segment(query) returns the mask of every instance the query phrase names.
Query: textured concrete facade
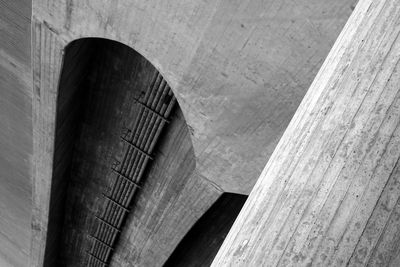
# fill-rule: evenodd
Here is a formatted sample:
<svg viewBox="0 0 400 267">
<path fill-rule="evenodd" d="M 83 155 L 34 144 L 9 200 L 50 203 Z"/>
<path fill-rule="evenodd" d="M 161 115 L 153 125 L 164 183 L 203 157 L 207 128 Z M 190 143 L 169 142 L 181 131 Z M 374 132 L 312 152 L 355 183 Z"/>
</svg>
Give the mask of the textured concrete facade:
<svg viewBox="0 0 400 267">
<path fill-rule="evenodd" d="M 29 254 L 31 226 L 30 222 L 31 212 L 31 183 L 32 131 L 32 85 L 30 49 L 31 1 L 15 1 L 1 0 L 0 5 L 0 266 L 26 266 L 29 260 Z"/>
<path fill-rule="evenodd" d="M 147 259 L 164 251 L 162 246 L 156 247 L 157 242 L 171 242 L 176 245 L 201 214 L 223 192 L 249 193 L 323 61 L 357 2 L 356 0 L 244 1 L 164 1 L 52 0 L 16 1 L 2 0 L 0 11 L 0 68 L 1 101 L 0 154 L 0 202 L 2 209 L 0 220 L 0 264 L 16 266 L 27 266 L 31 241 L 31 266 L 39 265 L 43 261 L 45 248 L 55 236 L 47 236 L 51 220 L 63 220 L 57 215 L 63 215 L 57 207 L 62 206 L 63 197 L 50 198 L 65 189 L 67 181 L 57 174 L 63 168 L 67 169 L 69 165 L 53 155 L 71 146 L 64 143 L 56 143 L 56 109 L 69 106 L 57 106 L 57 100 L 60 96 L 60 79 L 66 47 L 73 41 L 85 37 L 98 37 L 119 41 L 137 51 L 159 70 L 171 86 L 182 109 L 182 117 L 188 125 L 187 136 L 193 145 L 193 175 L 186 179 L 187 185 L 181 188 L 183 193 L 174 195 L 170 210 L 164 208 L 160 198 L 150 209 L 163 227 L 155 229 L 152 237 L 141 235 L 141 241 L 152 240 L 146 243 Z M 121 239 L 124 245 L 118 251 L 114 264 L 124 264 L 133 250 L 133 239 L 128 235 Z M 159 187 L 155 181 L 147 192 L 150 200 L 154 189 L 169 195 L 176 187 Z M 177 218 L 186 216 L 181 228 L 176 229 L 177 221 L 171 216 L 166 219 L 160 213 L 175 210 Z M 160 265 L 172 252 L 173 247 L 160 258 L 154 259 Z M 129 230 L 137 227 L 137 218 L 130 218 Z M 187 201 L 192 206 L 179 210 L 180 204 Z M 49 211 L 55 206 L 55 218 Z M 66 118 L 67 124 L 73 120 L 73 116 Z M 83 61 L 77 68 L 86 68 Z M 68 136 L 68 130 L 60 133 Z M 203 193 L 196 188 L 205 188 Z M 202 205 L 199 210 L 191 209 Z"/>
<path fill-rule="evenodd" d="M 355 1 L 321 1 L 294 3 L 273 2 L 250 2 L 246 3 L 229 1 L 184 3 L 180 2 L 119 1 L 117 5 L 112 1 L 34 1 L 33 8 L 34 109 L 34 207 L 32 253 L 32 264 L 40 263 L 43 259 L 50 207 L 48 201 L 52 189 L 53 147 L 58 78 L 60 74 L 64 47 L 73 40 L 85 37 L 99 37 L 116 40 L 130 46 L 141 54 L 157 68 L 172 87 L 180 105 L 190 130 L 196 161 L 196 172 L 222 191 L 245 193 L 249 192 L 276 143 L 344 23 L 351 12 Z M 332 19 L 327 14 L 335 14 Z M 291 12 L 295 8 L 297 13 Z"/>
<path fill-rule="evenodd" d="M 331 51 L 274 152 L 215 260 L 213 266 L 399 266 L 399 211 L 400 189 L 399 185 L 400 129 L 400 3 L 395 0 L 361 0 Z"/>
<path fill-rule="evenodd" d="M 172 87 L 178 99 L 188 124 L 192 130 L 192 138 L 199 171 L 226 191 L 248 193 L 262 169 L 325 57 L 352 10 L 356 1 L 304 1 L 296 3 L 254 1 L 247 3 L 227 1 L 199 2 L 194 1 L 184 4 L 179 1 L 165 3 L 156 1 L 119 1 L 117 5 L 110 1 L 44 1 L 34 1 L 33 14 L 35 34 L 44 39 L 36 39 L 34 51 L 53 51 L 48 60 L 57 67 L 61 60 L 58 56 L 65 45 L 73 40 L 84 37 L 101 37 L 119 41 L 133 48 L 151 62 L 161 73 Z"/>
<path fill-rule="evenodd" d="M 124 152 L 128 146 L 120 137 L 129 135 L 126 129 L 134 129 L 136 123 L 139 119 L 149 128 L 140 111 L 143 107 L 134 101 L 149 90 L 154 76 L 159 77 L 158 73 L 148 61 L 128 47 L 106 40 L 92 39 L 80 40 L 67 50 L 66 59 L 84 66 L 84 54 L 76 52 L 76 47 L 81 47 L 82 51 L 92 50 L 91 63 L 86 72 L 86 79 L 78 89 L 86 94 L 82 100 L 83 117 L 75 145 L 71 171 L 63 179 L 69 182 L 69 188 L 64 192 L 67 196 L 65 208 L 58 206 L 54 212 L 62 213 L 65 218 L 63 228 L 58 238 L 53 238 L 55 243 L 47 252 L 48 258 L 55 259 L 53 265 L 62 266 L 85 266 L 89 256 L 85 253 L 93 248 L 93 240 L 88 235 L 95 236 L 98 225 L 95 216 L 104 213 L 109 204 L 103 194 L 110 196 L 123 195 L 117 199 L 126 205 L 129 186 L 117 182 L 121 180 L 112 170 L 114 163 L 119 162 L 118 166 L 123 165 Z M 139 266 L 162 265 L 185 234 L 195 222 L 212 204 L 222 193 L 219 189 L 195 172 L 195 158 L 188 128 L 180 109 L 177 105 L 169 117 L 170 121 L 161 134 L 160 142 L 156 144 L 152 155 L 154 159 L 149 165 L 132 202 L 127 219 L 118 240 L 109 244 L 116 244 L 109 258 L 112 266 L 124 266 L 126 262 Z M 70 62 L 64 62 L 62 79 L 72 80 L 69 73 L 76 73 L 79 68 Z M 135 169 L 133 165 L 129 172 L 123 167 L 124 174 L 131 176 Z M 151 132 L 143 130 L 142 141 Z M 72 88 L 59 87 L 61 91 L 69 92 Z M 75 110 L 81 98 L 77 98 L 73 106 Z M 58 125 L 63 117 L 59 111 Z M 61 150 L 64 158 L 66 150 Z M 56 158 L 60 154 L 56 150 Z M 146 118 L 152 118 L 146 113 Z M 50 235 L 55 236 L 55 230 Z M 58 255 L 52 256 L 52 251 Z M 68 70 L 72 67 L 75 71 Z M 69 78 L 64 76 L 68 73 Z"/>
</svg>

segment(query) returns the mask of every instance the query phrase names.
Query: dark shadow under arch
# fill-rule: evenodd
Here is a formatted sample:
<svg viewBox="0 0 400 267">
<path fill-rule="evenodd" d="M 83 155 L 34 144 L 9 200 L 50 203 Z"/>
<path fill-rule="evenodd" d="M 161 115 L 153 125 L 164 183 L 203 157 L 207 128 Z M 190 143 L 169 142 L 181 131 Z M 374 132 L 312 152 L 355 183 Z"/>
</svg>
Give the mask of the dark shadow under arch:
<svg viewBox="0 0 400 267">
<path fill-rule="evenodd" d="M 185 121 L 171 89 L 163 78 L 150 62 L 130 48 L 118 42 L 96 38 L 86 38 L 77 40 L 69 44 L 66 49 L 59 85 L 56 116 L 56 132 L 48 227 L 45 254 L 45 266 L 84 266 L 101 262 L 109 262 L 119 236 L 117 232 L 122 230 L 128 211 L 132 212 L 131 208 L 139 187 L 143 187 L 146 180 L 146 174 L 152 167 L 152 160 L 157 161 L 157 143 L 163 143 L 164 136 L 175 139 L 177 147 L 182 147 L 177 153 L 184 153 L 185 160 L 189 162 L 179 178 L 184 179 L 193 172 L 195 165 L 193 150 Z M 172 158 L 180 156 L 171 154 Z"/>
<path fill-rule="evenodd" d="M 224 193 L 196 223 L 183 239 L 163 267 L 206 267 L 210 266 L 212 262 L 234 222 L 246 200 L 248 196 L 238 194 L 228 193 Z"/>
</svg>

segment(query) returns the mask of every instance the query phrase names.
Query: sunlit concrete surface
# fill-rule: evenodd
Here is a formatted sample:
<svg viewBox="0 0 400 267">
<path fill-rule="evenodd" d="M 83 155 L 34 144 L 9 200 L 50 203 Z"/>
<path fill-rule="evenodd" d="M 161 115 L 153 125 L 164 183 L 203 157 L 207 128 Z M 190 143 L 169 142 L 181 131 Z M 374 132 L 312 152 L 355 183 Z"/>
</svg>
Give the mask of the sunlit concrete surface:
<svg viewBox="0 0 400 267">
<path fill-rule="evenodd" d="M 216 267 L 227 266 L 399 266 L 400 206 L 400 167 L 399 162 L 400 152 L 400 4 L 397 0 L 361 0 L 335 44 L 280 141 L 212 265 Z"/>
</svg>

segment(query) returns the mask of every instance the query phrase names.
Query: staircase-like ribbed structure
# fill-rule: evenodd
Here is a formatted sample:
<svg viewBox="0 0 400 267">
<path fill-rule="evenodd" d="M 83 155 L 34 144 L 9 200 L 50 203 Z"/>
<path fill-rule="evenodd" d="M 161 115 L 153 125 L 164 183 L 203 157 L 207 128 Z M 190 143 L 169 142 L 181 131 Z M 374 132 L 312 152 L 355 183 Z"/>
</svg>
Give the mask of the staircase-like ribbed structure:
<svg viewBox="0 0 400 267">
<path fill-rule="evenodd" d="M 171 89 L 161 75 L 157 72 L 153 79 L 150 87 L 142 98 L 136 102 L 141 107 L 133 128 L 128 130 L 120 139 L 125 143 L 123 148 L 125 152 L 122 162 L 116 162 L 111 168 L 115 179 L 109 192 L 103 195 L 104 202 L 101 214 L 95 215 L 96 219 L 92 228 L 94 231 L 87 237 L 91 239 L 91 248 L 87 252 L 87 266 L 107 266 L 111 258 L 114 249 L 117 244 L 118 234 L 122 231 L 125 219 L 129 212 L 134 212 L 129 209 L 136 193 L 140 187 L 144 180 L 144 175 L 146 168 L 153 159 L 153 153 L 162 132 L 174 107 L 176 100 Z"/>
</svg>

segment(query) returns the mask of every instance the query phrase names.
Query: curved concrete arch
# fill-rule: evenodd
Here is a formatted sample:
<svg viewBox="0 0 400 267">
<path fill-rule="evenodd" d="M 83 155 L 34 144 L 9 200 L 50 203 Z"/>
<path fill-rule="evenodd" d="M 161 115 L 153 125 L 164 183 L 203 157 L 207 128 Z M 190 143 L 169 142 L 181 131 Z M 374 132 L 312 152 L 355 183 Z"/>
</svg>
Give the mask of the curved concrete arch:
<svg viewBox="0 0 400 267">
<path fill-rule="evenodd" d="M 33 4 L 32 30 L 34 143 L 33 222 L 32 254 L 34 258 L 44 256 L 38 247 L 43 245 L 48 214 L 41 212 L 49 205 L 52 169 L 54 147 L 55 121 L 58 81 L 61 71 L 64 48 L 72 41 L 80 38 L 97 37 L 118 41 L 140 52 L 160 71 L 174 89 L 190 128 L 197 163 L 196 172 L 225 192 L 248 193 L 251 189 L 322 62 L 350 13 L 356 0 L 322 1 L 291 3 L 276 1 L 250 1 L 245 3 L 222 0 L 213 2 L 151 1 L 121 1 L 35 0 Z"/>
<path fill-rule="evenodd" d="M 63 50 L 70 41 L 81 37 L 94 36 L 123 41 L 150 58 L 165 76 L 171 73 L 171 78 L 167 78 L 171 85 L 176 82 L 182 107 L 192 113 L 186 116 L 192 123 L 193 135 L 196 139 L 197 171 L 228 192 L 249 192 L 303 95 L 354 6 L 355 0 L 240 1 L 224 0 L 217 1 L 145 0 L 126 1 L 120 0 L 90 0 L 86 1 L 64 0 L 51 1 L 43 0 L 1 0 L 0 19 L 2 23 L 0 45 L 1 123 L 0 132 L 2 153 L 0 157 L 1 199 L 2 214 L 1 218 L 0 263 L 22 266 L 28 263 L 31 226 L 31 191 L 39 190 L 32 180 L 33 176 L 43 180 L 44 188 L 51 186 L 46 178 L 52 173 L 44 167 L 51 159 L 52 145 L 49 139 L 54 127 L 51 113 Z M 41 196 L 33 193 L 34 203 L 46 204 L 46 195 Z M 31 48 L 35 74 L 35 89 L 32 88 Z M 32 150 L 33 142 L 36 150 L 43 153 L 43 158 L 33 157 Z M 35 219 L 32 224 L 33 229 L 40 229 L 41 225 Z M 32 116 L 36 127 L 32 135 Z M 34 213 L 38 215 L 37 208 L 33 207 Z M 35 8 L 32 17 L 32 1 Z M 31 47 L 31 26 L 33 43 Z M 193 112 L 200 110 L 203 114 Z"/>
<path fill-rule="evenodd" d="M 75 39 L 69 40 L 68 41 L 68 42 L 63 49 L 64 52 L 68 47 L 70 45 L 75 42 L 88 39 L 97 39 L 107 41 L 112 41 L 130 48 L 140 55 L 152 64 L 167 82 L 169 85 L 173 84 L 173 80 L 169 75 L 169 73 L 165 72 L 163 68 L 162 64 L 157 64 L 157 62 L 152 62 L 157 60 L 154 58 L 148 58 L 152 56 L 151 54 L 147 54 L 146 51 L 143 51 L 136 47 L 135 44 L 130 44 L 125 42 L 118 38 L 113 38 L 112 36 L 102 35 L 95 35 L 95 33 L 92 35 L 87 35 L 81 36 Z M 175 95 L 178 95 L 178 92 L 171 86 L 171 88 L 174 92 Z M 179 99 L 177 99 L 179 105 L 180 107 Z"/>
<path fill-rule="evenodd" d="M 110 95 L 96 100 L 102 103 L 110 98 L 123 99 L 124 105 L 131 103 L 127 109 L 117 105 L 118 113 L 127 115 L 132 122 L 138 119 L 131 101 L 140 98 L 141 93 L 145 92 L 150 85 L 150 80 L 146 83 L 131 84 L 129 80 L 133 70 L 140 81 L 156 74 L 157 80 L 160 75 L 151 63 L 141 55 L 122 43 L 102 38 L 83 38 L 70 42 L 63 50 L 58 78 L 54 73 L 43 71 L 35 73 L 40 100 L 35 109 L 38 120 L 33 126 L 43 139 L 36 139 L 34 156 L 37 161 L 35 165 L 36 171 L 34 178 L 35 190 L 31 260 L 31 266 L 53 266 L 58 264 L 59 251 L 68 251 L 72 248 L 63 248 L 62 235 L 69 235 L 69 224 L 81 229 L 75 229 L 75 239 L 80 245 L 75 247 L 81 252 L 67 252 L 65 258 L 80 259 L 71 265 L 82 264 L 81 248 L 88 244 L 81 240 L 90 227 L 90 212 L 99 208 L 96 199 L 103 193 L 96 191 L 106 190 L 106 184 L 113 173 L 103 172 L 109 162 L 108 150 L 113 151 L 116 155 L 122 149 L 119 138 L 114 138 L 111 142 L 91 140 L 96 138 L 88 136 L 87 131 L 101 120 L 112 121 L 112 126 L 107 126 L 109 131 L 127 120 L 119 115 L 121 121 L 103 113 L 103 109 L 109 109 L 109 105 L 100 108 L 84 100 L 86 92 L 92 87 L 100 87 L 113 88 L 113 80 L 107 80 L 97 83 L 90 80 L 104 80 L 100 78 L 90 78 L 97 72 L 103 73 L 94 75 L 101 77 L 117 68 L 115 64 L 119 62 L 119 69 L 129 69 L 124 72 L 129 73 L 128 85 L 123 81 L 113 89 L 101 93 Z M 166 183 L 173 178 L 179 180 L 178 185 L 170 188 L 156 188 L 175 201 L 160 198 L 160 204 L 154 204 L 156 210 L 158 205 L 165 205 L 162 201 L 171 203 L 168 214 L 162 216 L 154 215 L 152 220 L 159 220 L 160 224 L 168 222 L 180 231 L 162 252 L 156 261 L 161 262 L 167 259 L 174 247 L 195 222 L 216 200 L 222 192 L 216 188 L 195 172 L 196 163 L 192 144 L 185 120 L 177 106 L 179 124 L 171 120 L 171 132 L 168 138 L 174 141 L 172 146 L 170 141 L 163 141 L 163 152 L 159 158 L 155 158 L 157 165 L 164 166 L 162 171 L 170 175 L 155 183 Z M 91 141 L 93 146 L 101 148 L 109 146 L 105 155 L 87 154 L 86 147 Z M 208 198 L 192 209 L 187 203 L 188 211 L 182 210 L 181 206 L 196 196 Z M 108 54 L 112 58 L 112 51 L 122 51 L 114 56 L 117 60 L 109 62 L 103 67 L 96 65 Z M 84 106 L 89 106 L 94 113 L 91 117 L 102 118 L 89 122 L 79 122 L 84 117 L 88 120 Z M 191 214 L 180 223 L 173 219 L 177 212 Z M 72 153 L 78 154 L 81 162 L 72 166 Z M 159 177 L 163 174 L 150 168 L 149 172 L 152 177 Z M 128 228 L 136 229 L 137 223 L 128 219 Z M 124 66 L 134 62 L 142 62 L 137 71 L 135 66 Z M 181 164 L 180 160 L 187 163 L 177 171 L 174 166 Z M 52 62 L 42 61 L 39 64 L 54 66 Z M 66 207 L 75 207 L 80 211 L 78 216 L 75 211 Z M 58 84 L 57 88 L 54 92 L 49 88 Z M 164 237 L 160 232 L 156 238 L 161 239 L 169 236 Z M 174 149 L 172 156 L 168 156 L 170 149 Z M 157 202 L 156 197 L 152 196 L 152 202 Z M 83 175 L 79 173 L 90 173 L 89 177 Z M 140 246 L 139 242 L 129 247 Z M 48 79 L 53 83 L 42 83 Z M 126 95 L 122 96 L 118 91 L 123 91 Z M 92 158 L 96 158 L 95 163 L 90 162 Z M 109 64 L 113 70 L 108 72 Z M 75 180 L 71 186 L 69 180 Z M 47 57 L 37 56 L 42 60 Z M 79 124 L 82 129 L 76 130 Z M 97 131 L 102 136 L 104 132 Z M 110 158 L 117 159 L 118 155 Z M 52 109 L 48 109 L 50 102 Z M 85 188 L 98 188 L 89 190 Z"/>
<path fill-rule="evenodd" d="M 190 42 L 181 42 L 187 37 L 182 37 L 177 41 L 170 40 L 170 36 L 176 35 L 176 32 L 170 31 L 165 31 L 165 28 L 156 32 L 158 34 L 165 32 L 162 36 L 157 36 L 156 41 L 150 40 L 146 40 L 146 37 L 138 38 L 133 38 L 134 32 L 138 32 L 138 35 L 146 35 L 151 29 L 141 29 L 140 25 L 133 23 L 125 24 L 127 18 L 132 17 L 142 22 L 142 24 L 153 25 L 154 23 L 148 13 L 135 6 L 131 1 L 123 0 L 120 8 L 110 8 L 103 6 L 106 4 L 111 6 L 115 4 L 111 1 L 90 1 L 86 4 L 81 1 L 62 1 L 47 3 L 44 1 L 33 1 L 33 23 L 42 24 L 57 36 L 58 41 L 65 46 L 74 41 L 85 38 L 102 38 L 115 41 L 121 43 L 130 47 L 149 60 L 168 82 L 179 100 L 183 99 L 182 98 L 179 90 L 175 89 L 182 78 L 183 70 L 175 69 L 175 67 L 180 66 L 184 68 L 182 61 L 190 59 L 196 44 L 194 41 Z M 126 13 L 128 12 L 132 13 L 128 16 L 121 16 L 121 21 L 115 25 L 107 24 L 108 17 L 117 16 L 118 13 Z M 171 62 L 171 57 L 165 55 L 167 46 L 169 50 L 174 47 L 174 51 L 168 52 L 179 62 Z M 181 103 L 185 115 L 187 112 L 185 103 Z M 53 15 L 48 15 L 53 12 L 58 15 L 57 18 Z M 159 42 L 151 47 L 151 43 Z M 71 17 L 74 12 L 74 18 Z M 129 30 L 126 29 L 129 24 Z M 135 24 L 139 26 L 135 28 Z M 121 7 L 129 6 L 125 8 Z"/>
<path fill-rule="evenodd" d="M 64 51 L 68 48 L 68 46 L 75 42 L 82 40 L 91 39 L 96 39 L 108 41 L 112 41 L 130 48 L 147 60 L 161 75 L 167 82 L 169 86 L 170 85 L 172 84 L 173 80 L 169 75 L 169 73 L 165 72 L 161 65 L 154 62 L 152 61 L 156 61 L 155 59 L 151 59 L 147 56 L 151 56 L 151 54 L 146 55 L 145 51 L 142 51 L 133 44 L 126 43 L 117 38 L 110 37 L 106 37 L 106 35 L 97 35 L 99 36 L 93 35 L 88 35 L 86 36 L 82 36 L 78 38 L 71 40 L 68 41 L 68 42 L 63 49 L 62 52 L 64 55 Z M 178 104 L 183 113 L 186 122 L 186 115 L 185 117 L 186 112 L 181 107 L 181 102 L 180 104 L 181 99 L 179 97 L 179 92 L 177 92 L 171 85 L 171 90 L 173 91 L 175 96 L 176 96 Z"/>
<path fill-rule="evenodd" d="M 227 192 L 248 193 L 252 187 L 311 82 L 335 39 L 351 12 L 356 1 L 330 1 L 296 2 L 254 1 L 242 3 L 223 0 L 211 2 L 153 1 L 82 1 L 72 0 L 56 1 L 42 0 L 33 2 L 33 23 L 45 25 L 60 40 L 68 41 L 83 37 L 96 36 L 120 41 L 138 51 L 148 59 L 161 71 L 175 91 L 193 135 L 193 143 L 200 173 Z"/>
</svg>

